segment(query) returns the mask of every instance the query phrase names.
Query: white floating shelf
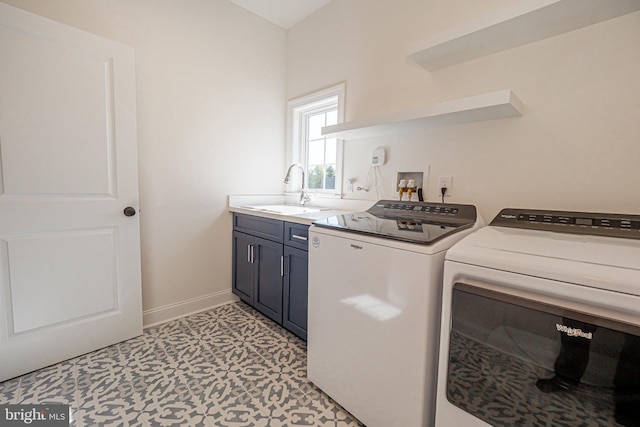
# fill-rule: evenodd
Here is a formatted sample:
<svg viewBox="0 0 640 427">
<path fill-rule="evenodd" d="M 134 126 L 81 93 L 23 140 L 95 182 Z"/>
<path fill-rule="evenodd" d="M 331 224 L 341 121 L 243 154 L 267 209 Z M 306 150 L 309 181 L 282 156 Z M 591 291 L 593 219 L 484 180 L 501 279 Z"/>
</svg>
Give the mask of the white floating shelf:
<svg viewBox="0 0 640 427">
<path fill-rule="evenodd" d="M 322 128 L 321 135 L 347 139 L 363 138 L 396 132 L 401 132 L 429 125 L 447 125 L 520 116 L 522 115 L 523 104 L 510 89 L 497 91 L 439 103 L 432 105 L 415 109 L 357 121 L 347 122 Z"/>
<path fill-rule="evenodd" d="M 436 35 L 428 39 L 407 46 L 407 57 L 409 61 L 415 63 L 429 71 L 433 71 L 557 35 L 640 10 L 640 1 L 636 0 L 528 0 L 516 2 L 513 6 L 498 11 Z"/>
</svg>

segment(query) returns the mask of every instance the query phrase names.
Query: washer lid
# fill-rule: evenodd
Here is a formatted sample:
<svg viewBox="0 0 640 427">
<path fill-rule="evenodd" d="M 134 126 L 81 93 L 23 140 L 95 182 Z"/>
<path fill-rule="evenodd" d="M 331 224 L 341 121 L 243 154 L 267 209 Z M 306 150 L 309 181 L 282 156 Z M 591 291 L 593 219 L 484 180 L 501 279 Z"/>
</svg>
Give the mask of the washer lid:
<svg viewBox="0 0 640 427">
<path fill-rule="evenodd" d="M 456 233 L 483 224 L 473 205 L 447 204 L 420 202 L 407 202 L 388 200 L 380 200 L 365 212 L 352 213 L 316 220 L 314 226 L 337 229 L 348 232 L 370 235 L 387 239 L 423 245 L 431 245 Z"/>
<path fill-rule="evenodd" d="M 537 230 L 488 226 L 469 235 L 456 244 L 447 252 L 446 260 L 453 261 L 510 272 L 633 294 L 640 295 L 640 241 L 620 238 L 571 234 Z"/>
</svg>

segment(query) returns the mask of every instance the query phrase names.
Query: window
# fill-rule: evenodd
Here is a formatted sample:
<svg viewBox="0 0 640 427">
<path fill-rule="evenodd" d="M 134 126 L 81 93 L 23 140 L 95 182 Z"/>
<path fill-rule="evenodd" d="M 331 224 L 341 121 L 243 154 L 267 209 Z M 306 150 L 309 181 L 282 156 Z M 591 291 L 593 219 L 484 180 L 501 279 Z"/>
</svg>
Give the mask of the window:
<svg viewBox="0 0 640 427">
<path fill-rule="evenodd" d="M 341 84 L 316 93 L 290 101 L 288 107 L 289 129 L 290 133 L 288 155 L 288 163 L 298 163 L 303 166 L 306 172 L 305 186 L 307 190 L 311 192 L 333 194 L 341 194 L 342 144 L 338 139 L 324 137 L 321 133 L 321 128 L 342 122 L 344 113 L 344 95 L 345 85 Z M 289 190 L 298 191 L 300 186 L 295 184 Z"/>
</svg>

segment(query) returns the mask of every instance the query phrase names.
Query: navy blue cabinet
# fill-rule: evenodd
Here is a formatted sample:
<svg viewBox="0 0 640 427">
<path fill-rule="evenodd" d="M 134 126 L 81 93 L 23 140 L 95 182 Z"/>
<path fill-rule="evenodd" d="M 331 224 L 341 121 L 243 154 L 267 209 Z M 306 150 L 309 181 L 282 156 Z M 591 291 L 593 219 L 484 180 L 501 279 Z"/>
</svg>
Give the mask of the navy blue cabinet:
<svg viewBox="0 0 640 427">
<path fill-rule="evenodd" d="M 295 223 L 285 222 L 284 253 L 284 259 L 285 263 L 283 289 L 284 296 L 283 303 L 283 326 L 303 339 L 307 339 L 308 260 L 308 226 Z"/>
<path fill-rule="evenodd" d="M 252 262 L 252 247 L 256 237 L 235 231 L 233 233 L 233 268 L 232 272 L 233 278 L 233 286 L 232 291 L 242 300 L 248 304 L 253 306 L 255 278 L 255 268 Z"/>
<path fill-rule="evenodd" d="M 256 271 L 254 301 L 254 308 L 261 312 L 276 322 L 282 325 L 283 293 L 282 281 L 283 273 L 283 245 L 281 243 L 259 238 L 255 239 L 255 259 Z"/>
<path fill-rule="evenodd" d="M 233 292 L 245 302 L 300 337 L 306 340 L 307 316 L 308 258 L 307 252 L 308 226 L 304 225 L 254 216 L 234 213 L 233 248 Z"/>
<path fill-rule="evenodd" d="M 303 339 L 307 340 L 308 274 L 308 252 L 288 246 L 284 247 L 285 270 L 283 292 L 284 292 L 283 311 L 283 326 Z"/>
</svg>

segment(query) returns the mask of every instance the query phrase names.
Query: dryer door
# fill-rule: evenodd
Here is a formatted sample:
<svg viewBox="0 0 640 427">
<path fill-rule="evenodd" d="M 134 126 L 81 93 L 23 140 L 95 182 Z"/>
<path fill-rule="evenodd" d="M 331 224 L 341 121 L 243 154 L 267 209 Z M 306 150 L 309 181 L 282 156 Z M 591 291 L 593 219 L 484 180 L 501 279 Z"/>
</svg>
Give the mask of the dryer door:
<svg viewBox="0 0 640 427">
<path fill-rule="evenodd" d="M 610 426 L 640 426 L 640 327 L 603 317 L 530 298 L 526 298 L 463 283 L 455 283 L 452 290 L 451 323 L 446 390 L 447 399 L 454 405 L 494 426 L 576 426 L 588 421 L 589 425 Z"/>
</svg>

